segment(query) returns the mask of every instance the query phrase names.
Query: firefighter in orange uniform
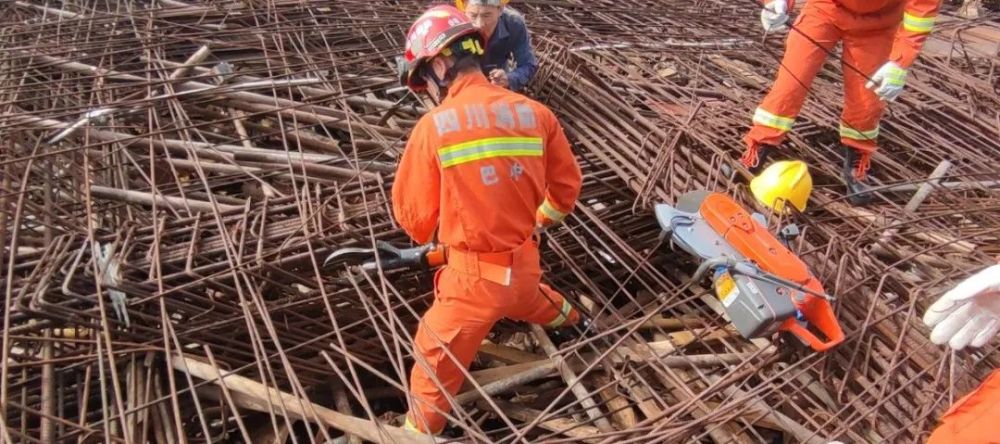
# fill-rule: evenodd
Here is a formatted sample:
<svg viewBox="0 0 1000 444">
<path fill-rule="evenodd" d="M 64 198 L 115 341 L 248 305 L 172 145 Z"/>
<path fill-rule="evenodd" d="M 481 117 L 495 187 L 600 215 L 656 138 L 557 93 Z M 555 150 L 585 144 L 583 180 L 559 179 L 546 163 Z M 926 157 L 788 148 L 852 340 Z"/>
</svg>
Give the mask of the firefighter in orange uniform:
<svg viewBox="0 0 1000 444">
<path fill-rule="evenodd" d="M 838 41 L 843 41 L 842 66 L 845 100 L 840 123 L 840 138 L 845 150 L 843 176 L 848 188 L 848 200 L 857 205 L 867 203 L 871 198 L 866 181 L 871 155 L 877 148 L 880 120 L 886 101 L 892 101 L 902 92 L 907 74 L 932 29 L 941 0 L 807 0 L 788 35 L 785 52 L 774 85 L 754 114 L 752 128 L 743 140 L 747 146 L 741 162 L 753 171 L 763 166 L 768 148 L 778 146 L 785 138 L 802 106 L 811 83 Z M 794 0 L 767 0 L 760 19 L 766 31 L 777 31 L 785 28 Z"/>
<path fill-rule="evenodd" d="M 580 315 L 564 297 L 541 283 L 540 255 L 532 234 L 537 228 L 560 222 L 574 207 L 581 185 L 581 172 L 555 114 L 542 105 L 519 94 L 491 84 L 481 72 L 482 38 L 463 13 L 451 6 L 441 5 L 429 9 L 414 22 L 407 35 L 403 79 L 413 91 L 426 91 L 438 105 L 416 123 L 402 157 L 392 189 L 393 211 L 400 225 L 418 244 L 430 242 L 437 228 L 437 240 L 447 248 L 447 264 L 435 277 L 435 300 L 419 324 L 414 340 L 416 362 L 411 374 L 411 404 L 405 427 L 422 433 L 437 434 L 445 427 L 450 395 L 456 394 L 463 382 L 463 374 L 492 326 L 503 317 L 555 327 L 576 324 Z"/>
<path fill-rule="evenodd" d="M 982 270 L 966 279 L 944 294 L 927 309 L 923 319 L 926 325 L 933 327 L 930 338 L 934 344 L 946 344 L 953 349 L 960 350 L 967 346 L 982 347 L 995 338 L 1000 330 L 1000 263 Z M 1000 444 L 1000 369 L 995 369 L 976 389 L 954 403 L 941 418 L 941 423 L 928 439 L 927 444 Z"/>
</svg>

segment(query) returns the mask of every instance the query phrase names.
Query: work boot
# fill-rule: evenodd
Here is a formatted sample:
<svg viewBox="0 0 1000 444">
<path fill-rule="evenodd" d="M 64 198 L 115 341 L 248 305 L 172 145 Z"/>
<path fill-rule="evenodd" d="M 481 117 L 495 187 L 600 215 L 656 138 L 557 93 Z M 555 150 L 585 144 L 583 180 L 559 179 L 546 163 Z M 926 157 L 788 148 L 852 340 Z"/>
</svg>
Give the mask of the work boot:
<svg viewBox="0 0 1000 444">
<path fill-rule="evenodd" d="M 579 322 L 573 325 L 556 328 L 549 331 L 549 335 L 554 345 L 558 346 L 564 343 L 581 338 L 592 337 L 596 332 L 590 319 L 582 317 Z"/>
<path fill-rule="evenodd" d="M 870 154 L 861 152 L 851 147 L 844 146 L 845 153 L 842 174 L 847 186 L 847 198 L 848 202 L 855 206 L 862 206 L 871 202 L 873 198 L 870 188 L 866 183 L 870 164 Z"/>
<path fill-rule="evenodd" d="M 751 174 L 755 176 L 759 174 L 766 166 L 769 159 L 776 149 L 773 146 L 761 144 L 747 148 L 740 160 L 743 165 L 748 168 Z"/>
<path fill-rule="evenodd" d="M 453 440 L 461 438 L 465 435 L 464 431 L 465 430 L 457 426 L 448 425 L 441 433 L 435 435 L 436 438 L 441 439 Z"/>
</svg>

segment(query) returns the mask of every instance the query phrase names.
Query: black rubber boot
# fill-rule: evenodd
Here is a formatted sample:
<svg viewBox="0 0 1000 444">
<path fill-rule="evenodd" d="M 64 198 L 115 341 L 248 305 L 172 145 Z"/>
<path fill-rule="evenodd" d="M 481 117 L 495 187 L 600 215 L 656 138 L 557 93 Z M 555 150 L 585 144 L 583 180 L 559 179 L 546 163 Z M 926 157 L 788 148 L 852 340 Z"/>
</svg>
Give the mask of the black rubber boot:
<svg viewBox="0 0 1000 444">
<path fill-rule="evenodd" d="M 590 320 L 586 318 L 583 318 L 575 325 L 557 328 L 550 331 L 550 338 L 554 344 L 558 346 L 564 343 L 578 339 L 585 338 L 593 336 L 596 332 Z"/>
<path fill-rule="evenodd" d="M 775 147 L 767 145 L 759 145 L 757 149 L 758 157 L 758 163 L 754 166 L 747 166 L 747 168 L 752 175 L 757 176 L 768 164 L 768 162 L 776 150 Z M 742 157 L 741 162 L 742 164 Z"/>
<path fill-rule="evenodd" d="M 867 178 L 858 179 L 853 175 L 861 156 L 857 150 L 850 147 L 844 146 L 845 153 L 842 174 L 847 186 L 847 201 L 855 206 L 861 206 L 869 204 L 873 198 L 870 188 L 865 182 Z"/>
<path fill-rule="evenodd" d="M 758 150 L 759 161 L 756 167 L 750 169 L 750 172 L 755 176 L 759 174 L 767 167 L 769 162 L 776 152 L 776 148 L 771 146 L 766 145 L 762 145 Z"/>
</svg>

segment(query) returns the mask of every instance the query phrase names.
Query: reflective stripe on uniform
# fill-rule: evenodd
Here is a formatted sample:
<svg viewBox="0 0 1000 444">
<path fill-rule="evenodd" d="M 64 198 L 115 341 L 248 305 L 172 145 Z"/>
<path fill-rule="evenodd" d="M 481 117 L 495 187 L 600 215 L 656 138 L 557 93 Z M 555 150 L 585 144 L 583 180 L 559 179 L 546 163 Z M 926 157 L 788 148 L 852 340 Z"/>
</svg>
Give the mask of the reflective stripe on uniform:
<svg viewBox="0 0 1000 444">
<path fill-rule="evenodd" d="M 906 31 L 917 33 L 930 33 L 933 28 L 936 16 L 926 17 L 921 17 L 913 15 L 909 13 L 904 13 L 903 22 L 903 26 Z"/>
<path fill-rule="evenodd" d="M 404 425 L 404 429 L 408 431 L 419 433 L 421 433 L 420 431 L 407 415 Z"/>
<path fill-rule="evenodd" d="M 543 153 L 543 143 L 541 137 L 495 137 L 475 140 L 448 146 L 438 149 L 438 156 L 443 169 L 461 164 L 489 158 L 502 157 L 516 157 L 520 156 L 533 157 L 540 157 Z"/>
<path fill-rule="evenodd" d="M 885 74 L 885 80 L 889 85 L 900 86 L 904 86 L 906 81 L 907 73 L 905 69 L 900 68 L 890 64 L 889 68 Z"/>
<path fill-rule="evenodd" d="M 794 122 L 794 118 L 776 115 L 767 111 L 762 108 L 758 107 L 755 112 L 753 118 L 754 123 L 781 130 L 786 132 L 791 130 L 792 125 Z"/>
<path fill-rule="evenodd" d="M 560 222 L 566 217 L 567 213 L 564 213 L 558 210 L 550 203 L 548 199 L 545 199 L 542 204 L 539 208 L 539 211 L 547 218 L 554 222 Z"/>
<path fill-rule="evenodd" d="M 545 326 L 548 328 L 556 328 L 561 326 L 567 320 L 572 308 L 568 300 L 564 298 L 561 306 L 559 315 L 552 321 Z"/>
<path fill-rule="evenodd" d="M 875 129 L 867 131 L 860 131 L 847 126 L 842 123 L 840 127 L 840 137 L 858 140 L 873 140 L 877 138 L 879 134 L 879 128 L 877 125 Z"/>
</svg>

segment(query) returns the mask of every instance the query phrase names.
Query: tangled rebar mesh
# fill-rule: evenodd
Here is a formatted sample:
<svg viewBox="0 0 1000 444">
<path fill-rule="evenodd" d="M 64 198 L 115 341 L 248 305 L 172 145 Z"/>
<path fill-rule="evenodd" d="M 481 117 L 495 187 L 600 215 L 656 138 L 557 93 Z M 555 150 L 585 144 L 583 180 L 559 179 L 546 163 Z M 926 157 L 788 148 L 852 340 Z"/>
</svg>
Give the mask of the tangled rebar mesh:
<svg viewBox="0 0 1000 444">
<path fill-rule="evenodd" d="M 395 418 L 405 410 L 413 330 L 431 298 L 431 277 L 421 273 L 368 274 L 349 279 L 319 266 L 325 254 L 344 246 L 373 246 L 375 239 L 406 243 L 391 215 L 387 192 L 408 132 L 428 105 L 398 89 L 393 64 L 405 31 L 425 2 L 261 0 L 224 1 L 16 0 L 0 4 L 0 224 L 3 306 L 0 442 L 356 442 L 361 441 L 424 442 L 396 427 Z M 892 104 L 882 127 L 884 146 L 875 157 L 878 200 L 864 209 L 844 204 L 835 126 L 841 105 L 840 63 L 831 59 L 813 84 L 809 99 L 784 152 L 809 163 L 817 186 L 806 212 L 768 218 L 772 229 L 794 221 L 803 231 L 792 246 L 831 292 L 847 341 L 822 355 L 784 338 L 743 340 L 728 324 L 710 291 L 690 278 L 696 263 L 664 242 L 649 208 L 696 188 L 725 191 L 757 211 L 738 162 L 740 138 L 780 62 L 782 37 L 760 38 L 753 2 L 567 1 L 532 0 L 513 4 L 528 17 L 541 65 L 529 93 L 557 111 L 586 176 L 577 211 L 549 236 L 543 259 L 547 280 L 594 316 L 601 330 L 553 347 L 547 336 L 524 325 L 502 321 L 482 348 L 450 417 L 465 442 L 708 442 L 920 442 L 946 407 L 1000 364 L 996 340 L 981 350 L 948 353 L 928 341 L 919 315 L 944 289 L 1000 256 L 1000 98 L 995 70 L 1000 23 L 995 12 L 970 21 L 944 13 L 899 102 Z"/>
</svg>

